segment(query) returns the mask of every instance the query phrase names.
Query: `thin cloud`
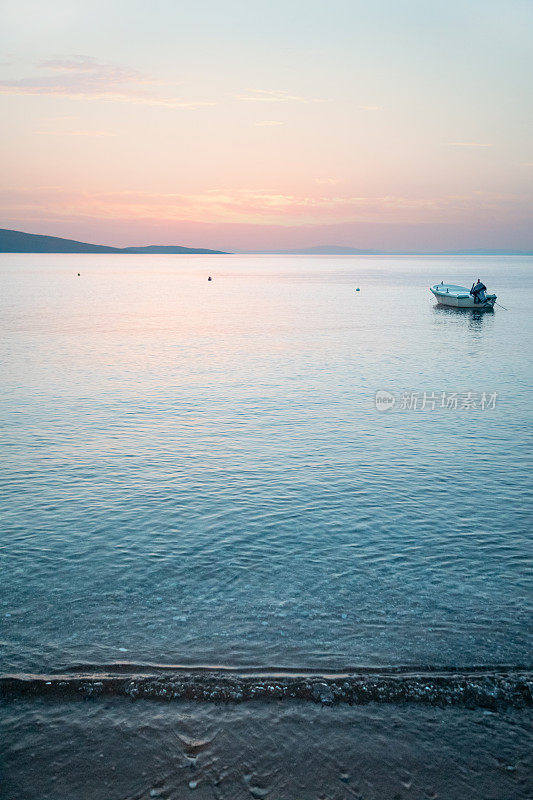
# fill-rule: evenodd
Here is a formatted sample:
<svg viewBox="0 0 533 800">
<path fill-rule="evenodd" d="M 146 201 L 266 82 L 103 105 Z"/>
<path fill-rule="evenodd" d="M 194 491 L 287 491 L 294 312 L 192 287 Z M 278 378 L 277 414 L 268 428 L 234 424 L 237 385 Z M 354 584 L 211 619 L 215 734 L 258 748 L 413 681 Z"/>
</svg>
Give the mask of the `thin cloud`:
<svg viewBox="0 0 533 800">
<path fill-rule="evenodd" d="M 107 64 L 103 64 L 97 61 L 94 57 L 82 55 L 74 55 L 61 59 L 48 59 L 39 63 L 38 67 L 63 72 L 86 72 L 90 73 L 101 70 L 102 68 L 111 69 L 122 74 L 127 73 L 132 76 L 140 74 L 135 70 L 121 68 Z"/>
<path fill-rule="evenodd" d="M 297 95 L 293 95 L 286 91 L 280 90 L 275 91 L 271 90 L 247 90 L 248 94 L 242 94 L 236 95 L 238 100 L 248 102 L 273 103 L 296 102 L 306 103 L 315 102 L 323 102 L 318 98 L 309 98 Z"/>
<path fill-rule="evenodd" d="M 16 213 L 20 218 L 44 212 L 53 215 L 127 220 L 170 219 L 186 221 L 296 225 L 334 222 L 429 223 L 464 219 L 464 214 L 515 213 L 517 199 L 512 196 L 478 192 L 468 195 L 451 195 L 440 197 L 372 196 L 356 196 L 335 194 L 301 195 L 245 190 L 229 192 L 213 190 L 195 194 L 163 193 L 130 190 L 110 192 L 67 191 L 58 187 L 42 187 L 31 189 L 7 189 L 0 193 L 0 210 L 11 216 Z"/>
<path fill-rule="evenodd" d="M 284 125 L 284 122 L 280 121 L 270 120 L 266 120 L 262 121 L 260 121 L 253 123 L 257 126 L 264 127 L 271 127 Z"/>
<path fill-rule="evenodd" d="M 488 143 L 472 142 L 449 142 L 446 146 L 459 147 L 470 147 L 485 148 L 492 147 L 492 144 Z"/>
<path fill-rule="evenodd" d="M 378 105 L 360 105 L 357 107 L 361 110 L 370 111 L 375 111 L 382 110 L 384 106 Z"/>
<path fill-rule="evenodd" d="M 163 96 L 155 90 L 162 82 L 150 79 L 133 69 L 112 64 L 99 62 L 90 56 L 71 56 L 64 59 L 58 59 L 41 62 L 38 66 L 39 70 L 44 70 L 50 73 L 26 78 L 0 81 L 0 94 L 9 95 L 32 95 L 61 96 L 77 99 L 101 100 L 160 106 L 171 108 L 193 108 L 216 105 L 210 101 L 192 101 L 177 97 Z"/>
<path fill-rule="evenodd" d="M 116 133 L 105 131 L 85 131 L 81 130 L 69 131 L 52 131 L 40 130 L 35 132 L 40 135 L 57 136 L 64 137 L 62 136 L 87 137 L 113 137 L 118 135 Z"/>
</svg>

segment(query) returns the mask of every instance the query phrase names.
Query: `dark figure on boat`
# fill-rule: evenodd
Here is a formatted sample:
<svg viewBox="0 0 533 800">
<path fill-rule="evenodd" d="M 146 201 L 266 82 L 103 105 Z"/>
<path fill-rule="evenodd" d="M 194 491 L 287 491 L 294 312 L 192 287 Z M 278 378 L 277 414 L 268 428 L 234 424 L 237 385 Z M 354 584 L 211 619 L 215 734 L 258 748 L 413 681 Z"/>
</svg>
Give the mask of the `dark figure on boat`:
<svg viewBox="0 0 533 800">
<path fill-rule="evenodd" d="M 481 281 L 478 277 L 477 283 L 473 284 L 469 294 L 473 296 L 475 304 L 479 304 L 485 302 L 486 298 L 485 291 L 486 293 L 487 288 Z"/>
</svg>

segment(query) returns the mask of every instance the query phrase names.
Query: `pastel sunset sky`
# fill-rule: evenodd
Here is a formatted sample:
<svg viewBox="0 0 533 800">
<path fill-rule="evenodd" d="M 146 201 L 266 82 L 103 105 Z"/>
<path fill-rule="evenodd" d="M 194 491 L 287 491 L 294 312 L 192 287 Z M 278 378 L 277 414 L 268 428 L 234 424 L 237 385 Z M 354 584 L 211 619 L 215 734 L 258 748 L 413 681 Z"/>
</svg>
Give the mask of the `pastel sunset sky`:
<svg viewBox="0 0 533 800">
<path fill-rule="evenodd" d="M 1 15 L 0 101 L 2 106 L 0 226 L 113 245 L 178 244 L 229 250 L 274 249 L 329 244 L 388 249 L 533 248 L 533 166 L 531 77 L 533 73 L 533 2 L 525 0 L 129 0 L 3 0 Z"/>
</svg>

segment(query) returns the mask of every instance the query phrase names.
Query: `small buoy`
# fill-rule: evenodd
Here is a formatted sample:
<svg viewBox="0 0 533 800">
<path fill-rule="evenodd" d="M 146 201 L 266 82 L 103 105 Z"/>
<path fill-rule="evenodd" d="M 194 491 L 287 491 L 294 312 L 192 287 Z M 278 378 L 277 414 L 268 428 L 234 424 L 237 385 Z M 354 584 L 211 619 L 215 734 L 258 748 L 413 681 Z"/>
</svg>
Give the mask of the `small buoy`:
<svg viewBox="0 0 533 800">
<path fill-rule="evenodd" d="M 356 291 L 359 292 L 360 290 L 359 286 L 358 288 L 357 286 Z"/>
<path fill-rule="evenodd" d="M 212 281 L 212 277 L 210 275 L 208 278 L 208 281 Z"/>
</svg>

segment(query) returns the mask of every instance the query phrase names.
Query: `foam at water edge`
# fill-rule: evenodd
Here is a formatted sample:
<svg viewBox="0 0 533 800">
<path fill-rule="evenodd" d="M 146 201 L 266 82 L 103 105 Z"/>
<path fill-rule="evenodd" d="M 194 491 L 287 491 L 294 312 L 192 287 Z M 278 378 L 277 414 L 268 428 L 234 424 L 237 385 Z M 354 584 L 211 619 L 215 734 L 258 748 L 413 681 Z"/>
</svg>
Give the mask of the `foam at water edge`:
<svg viewBox="0 0 533 800">
<path fill-rule="evenodd" d="M 41 675 L 25 674 L 0 676 L 0 696 L 5 699 L 26 698 L 51 698 L 57 700 L 83 699 L 110 696 L 140 699 L 233 703 L 255 700 L 304 700 L 328 705 L 338 703 L 359 704 L 372 703 L 419 703 L 437 706 L 461 706 L 471 708 L 525 707 L 533 704 L 533 674 L 530 670 L 506 668 L 490 670 L 483 669 L 441 672 L 374 672 L 338 675 L 324 674 L 278 673 L 253 675 L 221 670 L 173 671 L 148 674 L 131 673 L 111 674 L 107 672 L 84 674 Z"/>
</svg>

